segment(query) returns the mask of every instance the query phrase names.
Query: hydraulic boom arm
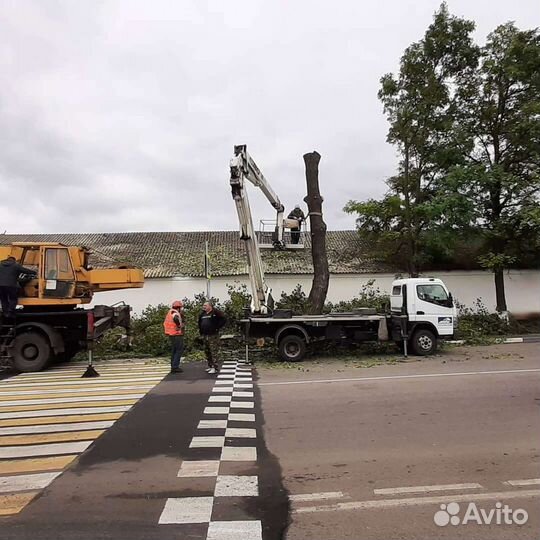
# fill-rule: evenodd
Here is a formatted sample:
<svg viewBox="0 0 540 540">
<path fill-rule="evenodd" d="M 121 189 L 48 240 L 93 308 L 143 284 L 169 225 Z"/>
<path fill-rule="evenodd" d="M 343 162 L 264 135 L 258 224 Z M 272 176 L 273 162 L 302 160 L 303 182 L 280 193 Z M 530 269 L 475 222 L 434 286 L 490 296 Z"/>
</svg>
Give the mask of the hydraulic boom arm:
<svg viewBox="0 0 540 540">
<path fill-rule="evenodd" d="M 245 186 L 246 179 L 261 189 L 271 204 L 277 210 L 277 219 L 276 230 L 277 234 L 276 243 L 283 245 L 283 218 L 284 208 L 278 197 L 272 189 L 254 161 L 248 154 L 246 145 L 239 145 L 234 148 L 234 156 L 230 162 L 230 184 L 238 215 L 240 227 L 240 236 L 245 242 L 252 293 L 252 301 L 251 310 L 253 314 L 266 315 L 273 307 L 273 299 L 264 279 L 264 274 L 257 237 L 254 230 L 252 217 L 248 198 Z"/>
</svg>

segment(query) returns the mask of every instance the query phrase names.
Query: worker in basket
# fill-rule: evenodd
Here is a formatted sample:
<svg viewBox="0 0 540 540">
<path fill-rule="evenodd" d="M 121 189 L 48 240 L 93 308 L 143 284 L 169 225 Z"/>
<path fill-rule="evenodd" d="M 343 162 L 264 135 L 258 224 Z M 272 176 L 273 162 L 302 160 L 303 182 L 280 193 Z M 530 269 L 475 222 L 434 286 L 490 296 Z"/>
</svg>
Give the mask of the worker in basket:
<svg viewBox="0 0 540 540">
<path fill-rule="evenodd" d="M 294 209 L 288 214 L 288 219 L 292 219 L 298 222 L 298 227 L 291 227 L 291 240 L 292 244 L 298 244 L 300 239 L 300 234 L 302 223 L 305 219 L 305 215 L 300 207 L 300 205 L 296 205 Z"/>
</svg>

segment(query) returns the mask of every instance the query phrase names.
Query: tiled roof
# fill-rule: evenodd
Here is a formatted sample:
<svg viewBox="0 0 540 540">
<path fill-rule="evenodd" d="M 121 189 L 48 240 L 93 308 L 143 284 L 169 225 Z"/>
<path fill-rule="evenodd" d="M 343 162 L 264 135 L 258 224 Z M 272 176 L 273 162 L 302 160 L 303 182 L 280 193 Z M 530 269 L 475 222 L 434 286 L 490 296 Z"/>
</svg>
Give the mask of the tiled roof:
<svg viewBox="0 0 540 540">
<path fill-rule="evenodd" d="M 98 267 L 121 263 L 143 267 L 146 278 L 161 278 L 185 276 L 204 277 L 204 259 L 205 241 L 209 242 L 212 276 L 231 276 L 248 274 L 244 243 L 240 240 L 238 231 L 212 231 L 207 232 L 146 232 L 124 233 L 0 235 L 0 245 L 15 242 L 57 242 L 67 245 L 79 245 L 92 249 L 91 264 Z M 396 269 L 376 260 L 364 245 L 358 231 L 327 231 L 327 248 L 330 272 L 335 274 L 358 273 L 395 272 Z M 309 274 L 313 272 L 310 238 L 308 233 L 305 247 L 301 249 L 280 251 L 261 249 L 265 272 L 269 274 Z"/>
</svg>

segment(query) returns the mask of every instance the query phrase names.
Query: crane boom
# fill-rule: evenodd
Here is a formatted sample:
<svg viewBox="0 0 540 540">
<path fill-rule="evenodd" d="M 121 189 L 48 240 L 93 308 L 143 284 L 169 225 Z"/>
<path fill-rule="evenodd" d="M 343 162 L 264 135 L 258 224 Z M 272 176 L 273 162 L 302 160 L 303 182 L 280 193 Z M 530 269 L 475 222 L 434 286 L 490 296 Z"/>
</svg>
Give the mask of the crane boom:
<svg viewBox="0 0 540 540">
<path fill-rule="evenodd" d="M 245 243 L 252 294 L 251 310 L 253 314 L 264 315 L 273 309 L 273 301 L 270 290 L 265 282 L 263 269 L 257 237 L 254 230 L 252 216 L 245 184 L 246 179 L 254 185 L 260 188 L 277 212 L 276 227 L 276 237 L 273 243 L 283 245 L 283 219 L 284 207 L 253 159 L 248 154 L 246 145 L 239 145 L 234 147 L 234 156 L 230 162 L 230 184 L 237 211 L 240 227 L 240 237 Z"/>
</svg>

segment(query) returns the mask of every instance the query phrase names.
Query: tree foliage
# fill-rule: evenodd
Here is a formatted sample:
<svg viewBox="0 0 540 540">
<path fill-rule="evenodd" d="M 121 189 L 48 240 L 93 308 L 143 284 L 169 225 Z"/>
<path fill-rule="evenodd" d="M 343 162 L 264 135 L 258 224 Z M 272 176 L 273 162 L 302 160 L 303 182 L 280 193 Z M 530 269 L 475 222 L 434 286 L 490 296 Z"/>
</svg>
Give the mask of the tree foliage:
<svg viewBox="0 0 540 540">
<path fill-rule="evenodd" d="M 468 224 L 483 228 L 486 240 L 480 263 L 494 272 L 498 310 L 506 311 L 503 271 L 523 256 L 538 254 L 540 227 L 540 207 L 538 197 L 540 186 L 540 36 L 537 30 L 519 31 L 512 22 L 499 27 L 488 36 L 487 43 L 482 49 L 478 69 L 463 77 L 457 92 L 459 124 L 467 142 L 464 163 L 452 170 L 447 179 L 445 193 L 457 200 L 467 200 Z"/>
<path fill-rule="evenodd" d="M 528 265 L 540 263 L 540 239 L 539 173 L 540 153 L 540 39 L 538 30 L 521 31 L 512 23 L 502 25 L 489 35 L 483 48 L 473 42 L 474 23 L 451 15 L 443 3 L 422 39 L 408 47 L 403 54 L 398 75 L 388 74 L 382 77 L 379 96 L 390 124 L 387 140 L 397 148 L 399 157 L 397 174 L 388 180 L 389 191 L 381 200 L 349 201 L 344 211 L 356 214 L 358 228 L 386 257 L 414 276 L 426 265 L 444 257 L 459 259 L 458 246 L 472 237 L 479 245 L 476 263 L 494 272 L 498 311 L 506 311 L 503 270 L 520 261 Z"/>
<path fill-rule="evenodd" d="M 388 180 L 389 191 L 383 199 L 363 202 L 349 201 L 344 211 L 357 214 L 357 225 L 367 237 L 375 241 L 388 258 L 401 262 L 412 276 L 416 275 L 424 263 L 430 259 L 430 244 L 438 251 L 448 246 L 447 241 L 436 246 L 436 237 L 431 233 L 436 225 L 444 223 L 446 205 L 437 198 L 439 185 L 448 169 L 462 160 L 461 148 L 464 143 L 456 126 L 456 99 L 454 88 L 463 74 L 472 72 L 477 64 L 479 51 L 471 36 L 475 23 L 450 15 L 444 3 L 436 14 L 423 39 L 409 46 L 402 56 L 398 75 L 388 74 L 382 76 L 379 96 L 390 124 L 387 141 L 396 147 L 399 156 L 398 173 Z"/>
</svg>

